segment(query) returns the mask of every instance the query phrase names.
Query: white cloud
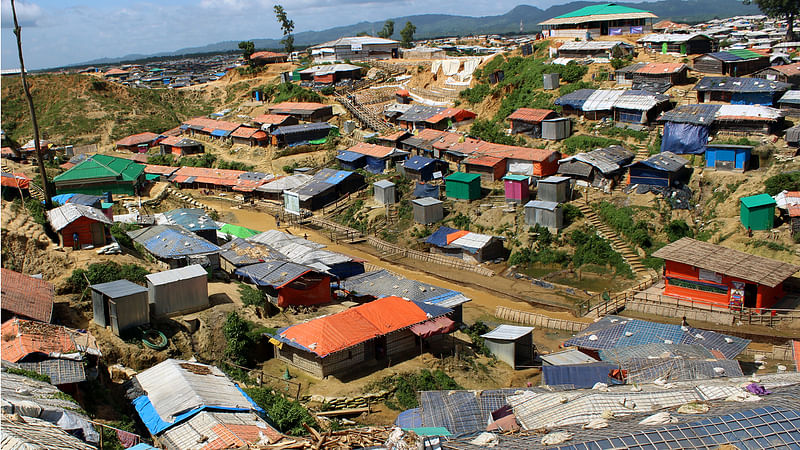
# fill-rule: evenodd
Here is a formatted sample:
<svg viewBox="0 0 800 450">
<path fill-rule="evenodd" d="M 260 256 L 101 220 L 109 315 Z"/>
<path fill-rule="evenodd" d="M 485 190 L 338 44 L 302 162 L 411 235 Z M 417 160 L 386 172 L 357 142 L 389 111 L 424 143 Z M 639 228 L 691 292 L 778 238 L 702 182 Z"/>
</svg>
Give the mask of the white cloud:
<svg viewBox="0 0 800 450">
<path fill-rule="evenodd" d="M 18 22 L 21 27 L 33 27 L 37 26 L 38 22 L 44 15 L 42 8 L 37 4 L 29 2 L 17 0 L 15 6 Z M 14 28 L 13 15 L 10 0 L 2 0 L 0 6 L 2 18 L 2 28 Z"/>
</svg>

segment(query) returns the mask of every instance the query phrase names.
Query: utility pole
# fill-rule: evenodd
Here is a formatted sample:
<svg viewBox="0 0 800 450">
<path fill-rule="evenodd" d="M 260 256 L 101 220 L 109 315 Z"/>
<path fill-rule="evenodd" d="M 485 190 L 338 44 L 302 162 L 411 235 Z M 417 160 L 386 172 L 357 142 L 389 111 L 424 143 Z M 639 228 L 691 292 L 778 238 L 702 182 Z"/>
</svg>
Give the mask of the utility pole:
<svg viewBox="0 0 800 450">
<path fill-rule="evenodd" d="M 16 37 L 20 66 L 22 84 L 29 108 L 31 117 L 34 135 L 34 142 L 38 165 L 42 180 L 45 197 L 45 209 L 52 209 L 52 191 L 51 186 L 48 180 L 41 148 L 39 130 L 32 96 L 29 89 L 27 82 L 22 50 L 21 35 L 21 29 L 18 23 L 15 7 L 15 1 L 11 0 L 11 5 L 14 24 L 14 33 Z"/>
</svg>

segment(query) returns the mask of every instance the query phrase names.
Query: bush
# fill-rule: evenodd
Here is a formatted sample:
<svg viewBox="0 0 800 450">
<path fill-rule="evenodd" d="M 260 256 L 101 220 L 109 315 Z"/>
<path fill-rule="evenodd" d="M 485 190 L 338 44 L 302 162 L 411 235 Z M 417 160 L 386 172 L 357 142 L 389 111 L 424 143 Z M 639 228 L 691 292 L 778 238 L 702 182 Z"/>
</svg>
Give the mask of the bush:
<svg viewBox="0 0 800 450">
<path fill-rule="evenodd" d="M 595 89 L 598 87 L 594 83 L 581 81 L 577 81 L 577 82 L 564 85 L 559 87 L 559 95 L 562 96 L 571 93 L 580 89 Z"/>
<path fill-rule="evenodd" d="M 471 126 L 469 134 L 473 137 L 489 142 L 507 145 L 521 145 L 525 142 L 522 138 L 506 135 L 504 127 L 498 122 L 494 120 L 490 120 L 476 119 Z"/>
<path fill-rule="evenodd" d="M 266 293 L 257 288 L 247 285 L 243 283 L 239 283 L 239 290 L 240 296 L 242 303 L 246 306 L 252 305 L 257 307 L 261 306 L 262 307 L 266 305 L 267 299 Z"/>
<path fill-rule="evenodd" d="M 791 191 L 796 191 L 800 190 L 800 171 L 797 172 L 783 173 L 770 177 L 764 181 L 765 191 L 768 194 L 772 196 L 776 195 L 784 190 Z"/>
<path fill-rule="evenodd" d="M 201 155 L 181 158 L 179 164 L 180 166 L 195 167 L 211 168 L 218 158 L 214 155 L 209 153 L 204 153 Z"/>
<path fill-rule="evenodd" d="M 272 390 L 267 388 L 243 388 L 244 392 L 253 399 L 254 402 L 264 409 L 267 415 L 275 426 L 283 433 L 295 436 L 300 436 L 308 433 L 303 425 L 304 424 L 318 430 L 319 428 L 316 421 L 306 408 L 296 401 L 290 400 L 276 393 Z"/>
<path fill-rule="evenodd" d="M 564 227 L 566 227 L 573 223 L 577 220 L 583 217 L 583 214 L 579 208 L 573 204 L 569 203 L 565 203 L 563 206 Z"/>
<path fill-rule="evenodd" d="M 147 160 L 147 164 L 159 165 L 170 166 L 177 166 L 178 164 L 173 154 L 166 154 L 162 155 L 158 155 L 153 155 L 149 156 Z"/>
<path fill-rule="evenodd" d="M 237 170 L 241 171 L 250 172 L 254 170 L 254 166 L 243 163 L 238 161 L 234 161 L 220 160 L 218 166 L 219 169 Z"/>
<path fill-rule="evenodd" d="M 576 153 L 593 150 L 597 148 L 607 147 L 611 145 L 619 145 L 623 144 L 620 140 L 601 137 L 582 135 L 574 135 L 562 141 L 562 149 L 563 153 L 571 155 Z"/>
<path fill-rule="evenodd" d="M 668 237 L 669 242 L 673 242 L 678 240 L 684 237 L 693 237 L 694 234 L 689 226 L 685 221 L 681 220 L 673 220 L 665 227 L 665 231 Z"/>
<path fill-rule="evenodd" d="M 45 211 L 44 206 L 41 202 L 33 198 L 28 198 L 30 199 L 25 200 L 25 206 L 34 222 L 41 225 L 45 225 L 48 223 Z"/>
<path fill-rule="evenodd" d="M 128 236 L 126 232 L 134 230 L 141 228 L 135 224 L 127 224 L 116 222 L 110 227 L 110 233 L 112 236 L 120 245 L 129 249 L 134 249 L 134 243 L 132 239 Z"/>
<path fill-rule="evenodd" d="M 575 230 L 569 234 L 569 240 L 576 249 L 573 255 L 572 261 L 575 267 L 580 267 L 587 264 L 594 264 L 602 266 L 610 265 L 616 269 L 617 274 L 630 277 L 633 275 L 631 270 L 620 254 L 616 253 L 607 241 L 593 232 L 585 232 L 581 230 Z"/>
<path fill-rule="evenodd" d="M 7 367 L 6 370 L 7 373 L 19 375 L 36 380 L 45 382 L 47 383 L 51 383 L 51 379 L 48 375 L 39 373 L 34 371 L 24 369 L 20 369 L 13 367 Z"/>
<path fill-rule="evenodd" d="M 490 85 L 486 84 L 478 84 L 473 87 L 465 89 L 459 93 L 460 98 L 466 101 L 471 104 L 476 104 L 481 102 L 491 91 Z"/>
<path fill-rule="evenodd" d="M 249 330 L 249 326 L 246 321 L 239 316 L 237 312 L 233 311 L 229 313 L 223 326 L 223 331 L 227 344 L 224 353 L 225 357 L 234 363 L 239 365 L 243 365 L 247 363 L 247 354 L 251 342 L 248 335 Z"/>
<path fill-rule="evenodd" d="M 91 283 L 91 285 L 125 279 L 135 283 L 144 285 L 146 280 L 145 278 L 150 272 L 143 267 L 135 264 L 127 264 L 121 265 L 115 262 L 91 263 L 87 269 L 75 269 L 66 281 L 67 291 L 74 293 L 82 293 Z"/>
<path fill-rule="evenodd" d="M 383 389 L 393 391 L 392 399 L 386 401 L 386 405 L 390 408 L 396 410 L 404 410 L 419 407 L 417 392 L 421 391 L 438 390 L 450 390 L 463 389 L 455 380 L 442 371 L 437 369 L 432 372 L 425 369 L 416 374 L 412 373 L 402 373 L 387 377 L 373 384 L 371 388 Z"/>
<path fill-rule="evenodd" d="M 488 326 L 481 321 L 478 321 L 464 329 L 464 332 L 469 336 L 472 341 L 474 350 L 478 353 L 488 357 L 492 355 L 491 351 L 485 345 L 485 341 L 482 335 L 488 333 L 490 330 Z"/>
</svg>

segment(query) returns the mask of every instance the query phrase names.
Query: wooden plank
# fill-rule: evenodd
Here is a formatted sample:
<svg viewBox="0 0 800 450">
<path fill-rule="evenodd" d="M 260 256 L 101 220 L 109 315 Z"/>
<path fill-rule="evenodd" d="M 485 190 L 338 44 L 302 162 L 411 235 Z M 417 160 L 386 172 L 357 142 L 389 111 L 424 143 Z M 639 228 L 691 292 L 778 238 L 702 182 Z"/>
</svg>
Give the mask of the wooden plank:
<svg viewBox="0 0 800 450">
<path fill-rule="evenodd" d="M 367 413 L 371 412 L 369 407 L 362 407 L 360 408 L 352 408 L 337 410 L 328 411 L 324 411 L 316 413 L 317 416 L 328 417 L 333 416 L 348 415 L 352 415 L 359 414 L 367 412 Z"/>
</svg>

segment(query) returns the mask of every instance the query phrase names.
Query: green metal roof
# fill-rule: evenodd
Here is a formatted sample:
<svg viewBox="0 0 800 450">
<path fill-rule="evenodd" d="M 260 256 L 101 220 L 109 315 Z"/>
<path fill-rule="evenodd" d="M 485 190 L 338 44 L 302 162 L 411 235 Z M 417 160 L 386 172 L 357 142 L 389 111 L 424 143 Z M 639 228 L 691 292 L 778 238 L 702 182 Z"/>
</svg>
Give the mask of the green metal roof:
<svg viewBox="0 0 800 450">
<path fill-rule="evenodd" d="M 647 13 L 651 11 L 642 10 L 624 6 L 617 5 L 613 3 L 606 4 L 601 4 L 588 6 L 556 17 L 556 19 L 565 18 L 570 18 L 595 15 L 626 14 L 633 13 Z"/>
<path fill-rule="evenodd" d="M 96 154 L 54 178 L 55 182 L 99 178 L 103 178 L 114 177 L 122 181 L 134 181 L 143 173 L 145 166 L 130 160 L 107 155 L 102 155 Z"/>
<path fill-rule="evenodd" d="M 220 229 L 221 232 L 235 236 L 244 239 L 260 234 L 260 232 L 255 230 L 240 226 L 231 224 L 224 224 Z"/>
<path fill-rule="evenodd" d="M 502 179 L 504 180 L 517 181 L 527 181 L 529 177 L 523 175 L 515 174 L 509 174 L 505 175 Z"/>
<path fill-rule="evenodd" d="M 734 55 L 744 59 L 749 59 L 760 58 L 764 56 L 764 55 L 745 49 L 734 49 L 730 50 L 725 50 L 726 52 Z"/>
<path fill-rule="evenodd" d="M 776 201 L 769 195 L 765 193 L 753 196 L 741 198 L 741 202 L 744 206 L 748 208 L 752 208 L 764 206 L 776 206 Z"/>
<path fill-rule="evenodd" d="M 455 172 L 445 178 L 446 181 L 450 181 L 463 182 L 468 183 L 480 178 L 480 174 L 469 174 L 461 172 Z"/>
</svg>

